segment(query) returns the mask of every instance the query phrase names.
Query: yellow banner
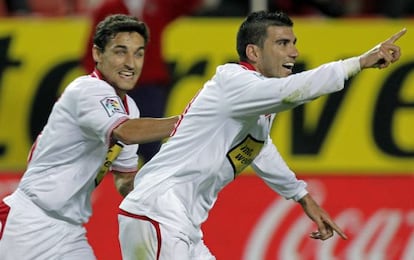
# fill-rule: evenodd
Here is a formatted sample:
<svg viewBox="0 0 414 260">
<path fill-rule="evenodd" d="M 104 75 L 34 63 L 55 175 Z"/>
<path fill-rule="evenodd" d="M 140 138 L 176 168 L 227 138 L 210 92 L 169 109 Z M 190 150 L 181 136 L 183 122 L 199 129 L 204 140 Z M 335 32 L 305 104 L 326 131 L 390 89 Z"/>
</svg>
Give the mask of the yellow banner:
<svg viewBox="0 0 414 260">
<path fill-rule="evenodd" d="M 17 18 L 0 20 L 0 129 L 0 170 L 21 170 L 25 168 L 27 155 L 35 135 L 40 131 L 56 99 L 66 84 L 76 76 L 82 73 L 79 69 L 78 63 L 83 52 L 89 30 L 89 23 L 84 19 L 66 19 Z"/>
<path fill-rule="evenodd" d="M 294 18 L 294 30 L 298 39 L 297 46 L 300 52 L 297 68 L 309 69 L 329 61 L 361 54 L 403 27 L 409 28 L 407 34 L 398 41 L 403 51 L 403 57 L 398 63 L 386 70 L 367 70 L 348 81 L 346 89 L 339 93 L 322 98 L 293 110 L 279 114 L 271 134 L 281 153 L 293 170 L 301 173 L 344 174 L 414 174 L 414 135 L 411 129 L 414 125 L 414 43 L 414 20 L 391 20 L 381 19 L 343 20 Z M 55 19 L 17 18 L 0 20 L 0 171 L 22 171 L 26 165 L 26 158 L 35 134 L 40 130 L 54 102 L 68 82 L 83 72 L 78 63 L 83 53 L 90 27 L 87 19 Z M 217 66 L 230 61 L 237 61 L 235 38 L 241 19 L 195 19 L 187 18 L 178 20 L 169 26 L 164 36 L 164 54 L 173 69 L 174 84 L 167 108 L 167 115 L 179 114 L 197 91 L 214 73 Z"/>
<path fill-rule="evenodd" d="M 397 173 L 410 174 L 414 173 L 414 88 L 414 20 L 363 19 L 359 20 L 310 19 L 296 18 L 294 28 L 298 40 L 297 44 L 300 54 L 297 65 L 305 69 L 313 68 L 323 63 L 360 54 L 387 38 L 404 27 L 408 29 L 407 34 L 397 42 L 403 50 L 403 57 L 399 62 L 386 70 L 365 70 L 347 83 L 346 91 L 322 98 L 291 111 L 278 114 L 271 134 L 281 153 L 293 170 L 302 173 L 345 174 L 393 174 Z M 207 80 L 214 74 L 217 65 L 230 61 L 237 61 L 235 36 L 241 19 L 199 19 L 193 20 L 183 19 L 171 25 L 165 36 L 165 54 L 168 60 L 175 62 L 174 73 L 178 79 L 171 94 L 168 110 L 169 115 L 181 113 L 186 104 L 203 84 Z"/>
</svg>

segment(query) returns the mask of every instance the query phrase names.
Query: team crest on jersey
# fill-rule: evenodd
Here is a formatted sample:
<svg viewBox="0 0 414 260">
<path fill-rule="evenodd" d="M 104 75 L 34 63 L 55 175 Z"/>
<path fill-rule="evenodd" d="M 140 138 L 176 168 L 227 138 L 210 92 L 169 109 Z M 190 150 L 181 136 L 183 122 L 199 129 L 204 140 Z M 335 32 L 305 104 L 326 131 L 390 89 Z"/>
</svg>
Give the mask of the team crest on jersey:
<svg viewBox="0 0 414 260">
<path fill-rule="evenodd" d="M 250 165 L 253 160 L 254 160 L 261 150 L 264 144 L 264 141 L 257 140 L 250 135 L 248 135 L 244 140 L 227 153 L 227 157 L 232 165 L 235 175 L 241 173 L 246 167 Z"/>
<path fill-rule="evenodd" d="M 116 96 L 112 97 L 107 97 L 103 99 L 100 101 L 103 106 L 110 117 L 116 113 L 126 114 L 125 108 L 124 107 L 120 98 Z"/>
</svg>

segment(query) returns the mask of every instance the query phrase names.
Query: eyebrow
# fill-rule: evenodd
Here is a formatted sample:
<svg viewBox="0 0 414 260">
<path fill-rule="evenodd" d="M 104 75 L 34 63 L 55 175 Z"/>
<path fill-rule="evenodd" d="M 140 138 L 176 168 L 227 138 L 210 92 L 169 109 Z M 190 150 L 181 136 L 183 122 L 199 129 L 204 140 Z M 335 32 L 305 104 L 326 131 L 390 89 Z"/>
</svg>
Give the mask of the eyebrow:
<svg viewBox="0 0 414 260">
<path fill-rule="evenodd" d="M 124 45 L 116 45 L 112 47 L 114 48 L 112 49 L 117 49 L 118 48 L 122 49 L 126 49 L 128 48 Z"/>
<path fill-rule="evenodd" d="M 128 48 L 127 46 L 123 45 L 116 45 L 112 47 L 114 48 L 112 49 L 115 49 L 119 48 L 127 50 Z M 145 50 L 145 46 L 142 46 L 138 47 L 137 51 L 144 50 Z"/>
<path fill-rule="evenodd" d="M 275 42 L 291 42 L 291 40 L 287 38 L 282 38 L 275 40 Z M 297 38 L 294 38 L 292 42 L 295 44 L 296 44 L 297 40 Z"/>
</svg>

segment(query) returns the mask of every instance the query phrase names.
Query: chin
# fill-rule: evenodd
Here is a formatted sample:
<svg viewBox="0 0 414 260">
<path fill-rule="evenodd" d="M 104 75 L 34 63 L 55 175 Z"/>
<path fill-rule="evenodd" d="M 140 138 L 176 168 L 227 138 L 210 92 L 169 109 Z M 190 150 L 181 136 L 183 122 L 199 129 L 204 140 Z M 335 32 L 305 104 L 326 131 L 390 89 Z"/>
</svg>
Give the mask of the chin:
<svg viewBox="0 0 414 260">
<path fill-rule="evenodd" d="M 123 90 L 128 92 L 133 90 L 134 88 L 135 90 L 135 86 L 131 86 L 133 87 L 126 87 L 122 88 Z"/>
<path fill-rule="evenodd" d="M 291 75 L 292 75 L 292 71 L 288 71 L 290 72 L 285 72 L 283 77 L 287 77 Z"/>
</svg>

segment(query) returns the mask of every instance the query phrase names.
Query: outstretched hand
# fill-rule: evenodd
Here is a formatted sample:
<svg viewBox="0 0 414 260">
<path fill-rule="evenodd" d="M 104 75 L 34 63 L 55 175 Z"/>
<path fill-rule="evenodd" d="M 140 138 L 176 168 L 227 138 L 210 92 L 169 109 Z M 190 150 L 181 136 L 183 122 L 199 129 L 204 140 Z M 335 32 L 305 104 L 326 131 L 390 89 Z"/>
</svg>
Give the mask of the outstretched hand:
<svg viewBox="0 0 414 260">
<path fill-rule="evenodd" d="M 347 238 L 346 234 L 341 230 L 331 218 L 328 213 L 325 212 L 313 199 L 309 194 L 308 194 L 298 201 L 309 218 L 315 222 L 318 227 L 318 230 L 311 233 L 310 238 L 324 240 L 331 238 L 334 234 L 335 231 L 342 239 L 346 240 Z"/>
<path fill-rule="evenodd" d="M 395 42 L 406 33 L 407 29 L 404 28 L 383 42 L 379 44 L 372 49 L 360 56 L 361 69 L 368 68 L 378 68 L 382 69 L 388 67 L 392 63 L 396 62 L 401 56 L 401 51 L 399 46 L 395 45 Z"/>
</svg>

